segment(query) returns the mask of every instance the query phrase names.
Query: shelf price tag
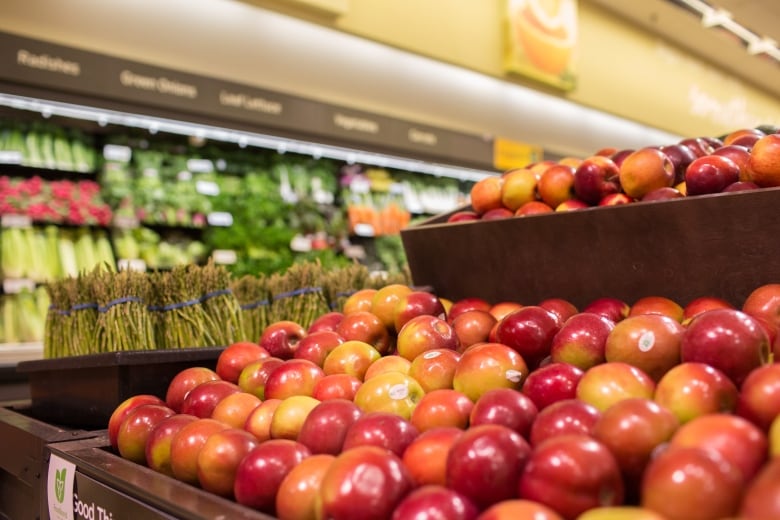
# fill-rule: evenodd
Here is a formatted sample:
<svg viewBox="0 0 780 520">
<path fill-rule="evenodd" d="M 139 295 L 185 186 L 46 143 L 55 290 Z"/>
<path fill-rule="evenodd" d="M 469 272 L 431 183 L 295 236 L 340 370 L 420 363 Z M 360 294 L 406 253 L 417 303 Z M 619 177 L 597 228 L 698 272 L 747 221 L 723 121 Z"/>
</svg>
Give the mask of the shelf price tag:
<svg viewBox="0 0 780 520">
<path fill-rule="evenodd" d="M 116 216 L 113 221 L 113 225 L 117 228 L 122 229 L 135 229 L 139 227 L 140 223 L 138 218 L 131 216 Z"/>
<path fill-rule="evenodd" d="M 374 228 L 371 224 L 361 223 L 357 223 L 354 227 L 354 231 L 355 235 L 363 237 L 371 237 L 375 236 L 375 232 Z"/>
<path fill-rule="evenodd" d="M 15 164 L 13 165 L 21 164 L 23 160 L 23 157 L 21 152 L 17 150 L 0 150 L 0 164 Z"/>
<path fill-rule="evenodd" d="M 29 291 L 34 291 L 36 285 L 33 280 L 24 278 L 3 279 L 3 292 L 6 294 L 18 294 L 26 290 Z"/>
<path fill-rule="evenodd" d="M 141 259 L 119 259 L 117 262 L 117 266 L 120 271 L 130 271 L 145 272 L 147 268 L 145 261 Z"/>
<path fill-rule="evenodd" d="M 219 186 L 216 182 L 212 181 L 198 180 L 195 187 L 197 192 L 203 195 L 212 196 L 216 196 L 220 194 L 220 190 Z"/>
<path fill-rule="evenodd" d="M 366 257 L 366 251 L 364 246 L 351 244 L 343 249 L 343 253 L 346 257 L 352 259 L 361 260 Z"/>
<path fill-rule="evenodd" d="M 214 171 L 214 165 L 211 160 L 203 159 L 189 159 L 186 164 L 189 171 L 197 173 L 208 173 Z"/>
<path fill-rule="evenodd" d="M 6 228 L 27 228 L 32 226 L 32 220 L 29 216 L 25 215 L 5 214 L 0 217 L 0 226 Z"/>
<path fill-rule="evenodd" d="M 312 250 L 312 242 L 311 238 L 303 235 L 297 234 L 292 239 L 290 243 L 290 249 L 295 252 L 308 252 Z"/>
<path fill-rule="evenodd" d="M 109 161 L 122 162 L 126 163 L 130 161 L 132 156 L 132 150 L 130 147 L 121 145 L 108 144 L 103 147 L 103 158 Z"/>
<path fill-rule="evenodd" d="M 237 261 L 237 254 L 235 250 L 214 250 L 212 253 L 212 258 L 216 264 L 227 265 L 234 265 Z"/>
<path fill-rule="evenodd" d="M 48 506 L 49 518 L 53 520 L 74 520 L 74 484 L 76 469 L 75 464 L 67 461 L 56 455 L 52 454 L 50 457 L 47 479 L 46 493 Z"/>
<path fill-rule="evenodd" d="M 232 226 L 233 222 L 233 218 L 231 213 L 226 212 L 212 212 L 207 215 L 207 221 L 210 226 L 221 227 L 228 227 Z"/>
</svg>

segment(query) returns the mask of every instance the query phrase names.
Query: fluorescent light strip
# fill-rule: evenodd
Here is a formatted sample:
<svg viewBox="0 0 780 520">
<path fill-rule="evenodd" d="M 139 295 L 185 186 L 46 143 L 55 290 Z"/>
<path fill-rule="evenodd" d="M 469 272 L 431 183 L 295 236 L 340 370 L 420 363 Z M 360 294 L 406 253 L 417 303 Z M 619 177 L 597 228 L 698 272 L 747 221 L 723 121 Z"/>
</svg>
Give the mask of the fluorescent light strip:
<svg viewBox="0 0 780 520">
<path fill-rule="evenodd" d="M 242 147 L 250 146 L 274 150 L 280 153 L 290 152 L 320 158 L 326 158 L 367 165 L 396 169 L 473 182 L 496 173 L 474 169 L 465 168 L 346 148 L 277 137 L 188 122 L 135 114 L 13 95 L 0 94 L 0 105 L 15 109 L 39 112 L 46 118 L 53 115 L 95 122 L 102 126 L 110 124 L 147 130 L 151 133 L 162 132 L 234 143 Z"/>
</svg>

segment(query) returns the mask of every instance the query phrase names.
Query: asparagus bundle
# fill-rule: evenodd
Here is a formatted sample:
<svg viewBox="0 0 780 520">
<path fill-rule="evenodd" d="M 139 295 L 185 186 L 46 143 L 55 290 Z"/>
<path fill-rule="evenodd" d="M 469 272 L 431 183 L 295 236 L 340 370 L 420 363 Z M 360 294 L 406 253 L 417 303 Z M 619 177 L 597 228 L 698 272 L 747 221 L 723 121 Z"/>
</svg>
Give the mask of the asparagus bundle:
<svg viewBox="0 0 780 520">
<path fill-rule="evenodd" d="M 98 304 L 98 317 L 94 343 L 95 352 L 103 352 L 133 350 L 151 350 L 156 348 L 154 321 L 148 306 L 152 292 L 150 277 L 144 273 L 128 270 L 116 273 L 96 270 L 92 272 L 93 279 L 92 288 Z"/>
<path fill-rule="evenodd" d="M 226 346 L 238 341 L 247 339 L 244 327 L 241 308 L 238 300 L 231 290 L 231 276 L 225 267 L 216 265 L 212 260 L 206 265 L 199 268 L 202 284 L 201 300 L 205 316 L 206 332 L 209 338 L 209 346 Z"/>
<path fill-rule="evenodd" d="M 240 305 L 244 327 L 245 337 L 250 341 L 259 341 L 263 331 L 269 323 L 270 294 L 269 287 L 269 279 L 264 273 L 257 276 L 245 275 L 232 282 L 232 290 Z"/>
<path fill-rule="evenodd" d="M 154 291 L 151 309 L 154 313 L 157 344 L 158 348 L 163 349 L 189 348 L 209 345 L 209 340 L 206 333 L 204 311 L 201 303 L 202 287 L 202 282 L 199 276 L 193 276 L 193 270 L 198 267 L 183 265 L 174 267 L 171 271 L 154 273 L 150 275 Z"/>
<path fill-rule="evenodd" d="M 313 322 L 315 318 L 329 311 L 328 303 L 323 291 L 324 274 L 321 265 L 317 262 L 305 262 L 292 265 L 286 272 L 272 275 L 269 281 L 269 285 L 272 298 L 269 318 L 270 322 L 285 320 L 293 321 L 306 328 Z"/>
</svg>

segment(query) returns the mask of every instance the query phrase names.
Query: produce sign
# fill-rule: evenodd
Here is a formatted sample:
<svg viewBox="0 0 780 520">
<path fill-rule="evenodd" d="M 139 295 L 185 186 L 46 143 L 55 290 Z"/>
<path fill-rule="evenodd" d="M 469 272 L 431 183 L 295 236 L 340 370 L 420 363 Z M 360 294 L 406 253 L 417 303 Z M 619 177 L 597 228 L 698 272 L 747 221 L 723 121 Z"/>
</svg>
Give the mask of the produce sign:
<svg viewBox="0 0 780 520">
<path fill-rule="evenodd" d="M 579 307 L 560 297 L 525 305 L 511 300 L 492 302 L 475 297 L 450 300 L 399 282 L 352 292 L 337 309 L 320 314 L 307 327 L 279 316 L 265 327 L 257 342 L 234 342 L 221 351 L 214 369 L 195 366 L 180 371 L 170 381 L 165 395 L 135 394 L 117 405 L 106 424 L 112 452 L 172 478 L 283 520 L 306 518 L 397 520 L 426 517 L 482 520 L 532 518 L 550 520 L 780 518 L 780 363 L 780 283 L 761 285 L 739 304 L 706 295 L 682 303 L 652 293 L 630 302 L 612 297 L 599 298 Z"/>
</svg>

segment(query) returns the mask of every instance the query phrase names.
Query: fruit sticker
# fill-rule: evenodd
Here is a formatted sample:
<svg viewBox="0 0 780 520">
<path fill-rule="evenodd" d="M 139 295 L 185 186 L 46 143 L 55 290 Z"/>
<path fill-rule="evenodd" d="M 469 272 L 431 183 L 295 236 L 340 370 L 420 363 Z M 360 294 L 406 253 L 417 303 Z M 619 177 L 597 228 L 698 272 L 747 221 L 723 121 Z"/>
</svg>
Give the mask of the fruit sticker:
<svg viewBox="0 0 780 520">
<path fill-rule="evenodd" d="M 650 351 L 653 347 L 655 343 L 655 334 L 651 331 L 645 331 L 640 337 L 638 341 L 638 347 L 641 352 L 646 352 Z"/>
<path fill-rule="evenodd" d="M 509 72 L 521 74 L 565 90 L 573 90 L 575 83 L 573 65 L 577 39 L 577 0 L 506 0 L 505 21 L 505 69 Z"/>
</svg>

